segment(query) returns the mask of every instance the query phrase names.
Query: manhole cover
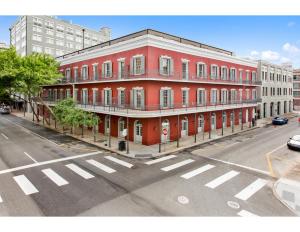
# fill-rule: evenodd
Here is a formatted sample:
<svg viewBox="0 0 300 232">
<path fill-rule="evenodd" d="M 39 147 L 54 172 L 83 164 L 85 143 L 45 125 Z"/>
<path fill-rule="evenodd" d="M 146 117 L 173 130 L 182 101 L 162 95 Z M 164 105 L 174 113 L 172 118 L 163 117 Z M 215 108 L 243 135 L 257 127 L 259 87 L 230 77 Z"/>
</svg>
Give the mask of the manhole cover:
<svg viewBox="0 0 300 232">
<path fill-rule="evenodd" d="M 189 199 L 187 197 L 183 196 L 179 196 L 178 198 L 178 202 L 182 204 L 188 204 L 189 203 Z"/>
<path fill-rule="evenodd" d="M 227 204 L 228 206 L 234 209 L 239 209 L 240 207 L 240 205 L 236 202 L 232 201 L 228 201 Z"/>
</svg>

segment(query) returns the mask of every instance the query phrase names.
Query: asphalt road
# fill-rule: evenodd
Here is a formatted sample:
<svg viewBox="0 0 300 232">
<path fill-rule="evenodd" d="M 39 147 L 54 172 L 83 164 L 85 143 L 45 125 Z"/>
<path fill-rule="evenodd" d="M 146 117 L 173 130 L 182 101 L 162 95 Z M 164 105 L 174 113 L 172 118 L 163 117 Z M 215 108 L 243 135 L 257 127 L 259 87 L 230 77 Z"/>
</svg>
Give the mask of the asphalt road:
<svg viewBox="0 0 300 232">
<path fill-rule="evenodd" d="M 274 181 L 269 175 L 233 165 L 210 159 L 209 154 L 219 159 L 233 160 L 237 154 L 240 160 L 246 160 L 244 165 L 250 165 L 253 159 L 259 160 L 256 147 L 266 136 L 258 137 L 262 133 L 267 133 L 269 128 L 258 129 L 252 146 L 247 145 L 249 141 L 234 142 L 220 141 L 219 145 L 203 146 L 167 156 L 162 161 L 158 160 L 151 164 L 148 160 L 134 160 L 101 150 L 95 147 L 60 134 L 11 115 L 1 115 L 0 120 L 0 215 L 23 216 L 74 216 L 78 215 L 87 216 L 239 216 L 292 216 L 293 214 L 274 197 L 271 188 Z M 263 140 L 262 154 L 279 146 L 279 141 L 273 143 L 271 138 Z M 279 128 L 278 134 L 288 136 L 293 128 L 291 122 L 291 128 L 283 127 Z M 196 153 L 198 149 L 206 150 L 205 155 Z M 266 170 L 262 167 L 251 165 L 258 169 Z M 219 149 L 210 149 L 212 146 Z"/>
</svg>

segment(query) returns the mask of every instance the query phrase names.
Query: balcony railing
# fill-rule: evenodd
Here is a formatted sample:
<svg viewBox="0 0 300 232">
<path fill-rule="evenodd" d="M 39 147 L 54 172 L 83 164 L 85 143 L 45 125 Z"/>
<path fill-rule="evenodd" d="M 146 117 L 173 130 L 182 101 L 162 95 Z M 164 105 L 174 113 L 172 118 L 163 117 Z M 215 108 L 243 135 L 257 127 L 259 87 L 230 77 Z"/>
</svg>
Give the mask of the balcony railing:
<svg viewBox="0 0 300 232">
<path fill-rule="evenodd" d="M 236 101 L 221 102 L 200 104 L 196 102 L 191 102 L 187 105 L 183 107 L 182 103 L 177 103 L 169 105 L 165 107 L 161 105 L 157 104 L 149 105 L 144 105 L 138 106 L 130 104 L 125 104 L 121 105 L 116 103 L 106 104 L 102 102 L 93 102 L 89 101 L 87 102 L 81 101 L 77 101 L 76 107 L 80 108 L 85 109 L 92 111 L 99 112 L 111 112 L 134 113 L 163 113 L 185 111 L 187 112 L 193 110 L 202 111 L 200 110 L 207 111 L 211 111 L 230 108 L 235 108 L 251 106 L 257 104 L 257 100 L 234 100 Z M 44 101 L 50 104 L 55 104 L 61 100 L 55 100 L 47 98 L 43 98 Z"/>
<path fill-rule="evenodd" d="M 156 70 L 147 70 L 141 74 L 132 74 L 128 72 L 125 72 L 117 74 L 113 73 L 107 77 L 99 76 L 96 77 L 90 76 L 86 78 L 81 77 L 73 78 L 75 77 L 67 78 L 63 78 L 58 82 L 62 84 L 67 83 L 75 83 L 98 82 L 114 81 L 123 80 L 129 80 L 148 79 L 152 79 L 172 81 L 188 81 L 204 83 L 211 83 L 241 85 L 261 85 L 262 81 L 252 80 L 240 80 L 236 77 L 235 79 L 230 79 L 230 77 L 225 78 L 221 78 L 221 75 L 217 76 L 205 75 L 198 76 L 192 75 L 185 75 L 182 73 L 176 73 L 164 74 Z"/>
</svg>

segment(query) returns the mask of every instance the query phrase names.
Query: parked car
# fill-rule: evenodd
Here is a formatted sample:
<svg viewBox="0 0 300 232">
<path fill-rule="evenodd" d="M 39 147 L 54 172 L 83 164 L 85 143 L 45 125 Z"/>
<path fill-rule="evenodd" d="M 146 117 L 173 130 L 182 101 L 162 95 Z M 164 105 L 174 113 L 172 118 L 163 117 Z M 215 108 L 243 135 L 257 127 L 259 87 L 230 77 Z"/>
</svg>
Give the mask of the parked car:
<svg viewBox="0 0 300 232">
<path fill-rule="evenodd" d="M 293 150 L 297 150 L 300 151 L 300 135 L 295 135 L 289 139 L 287 143 L 288 148 Z"/>
<path fill-rule="evenodd" d="M 3 114 L 10 114 L 10 110 L 9 107 L 5 106 L 1 106 L 0 109 L 0 113 Z"/>
<path fill-rule="evenodd" d="M 283 125 L 288 123 L 288 119 L 283 117 L 274 117 L 272 120 L 272 124 L 275 125 Z"/>
</svg>

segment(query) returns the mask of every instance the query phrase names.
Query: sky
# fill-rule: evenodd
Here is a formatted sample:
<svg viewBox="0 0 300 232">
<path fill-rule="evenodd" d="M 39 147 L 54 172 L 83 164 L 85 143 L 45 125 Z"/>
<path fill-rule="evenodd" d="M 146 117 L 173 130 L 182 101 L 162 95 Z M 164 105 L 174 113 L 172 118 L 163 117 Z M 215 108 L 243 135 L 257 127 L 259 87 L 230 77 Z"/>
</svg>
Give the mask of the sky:
<svg viewBox="0 0 300 232">
<path fill-rule="evenodd" d="M 236 56 L 247 57 L 253 59 L 264 59 L 276 63 L 291 62 L 295 68 L 300 68 L 300 16 L 59 16 L 57 17 L 93 29 L 98 30 L 104 26 L 110 27 L 112 31 L 112 38 L 116 38 L 131 33 L 148 28 L 157 30 L 225 49 L 235 52 Z M 18 16 L 0 16 L 0 41 L 9 42 L 9 28 Z"/>
</svg>

